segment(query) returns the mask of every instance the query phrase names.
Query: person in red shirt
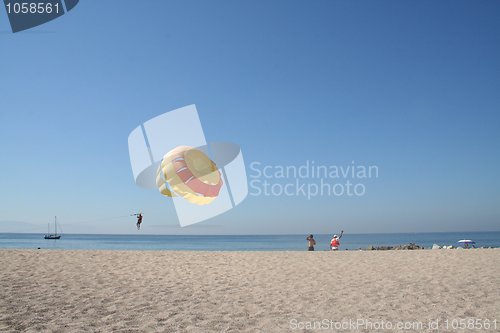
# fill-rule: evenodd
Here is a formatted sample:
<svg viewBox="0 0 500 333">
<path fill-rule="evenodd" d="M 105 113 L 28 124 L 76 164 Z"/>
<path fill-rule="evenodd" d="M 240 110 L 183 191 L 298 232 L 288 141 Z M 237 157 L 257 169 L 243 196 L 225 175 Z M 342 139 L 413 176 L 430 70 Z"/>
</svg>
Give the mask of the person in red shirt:
<svg viewBox="0 0 500 333">
<path fill-rule="evenodd" d="M 335 251 L 339 249 L 340 245 L 340 238 L 341 238 L 343 234 L 343 230 L 342 229 L 340 236 L 336 235 L 335 234 L 331 240 L 330 247 L 332 251 Z"/>
</svg>

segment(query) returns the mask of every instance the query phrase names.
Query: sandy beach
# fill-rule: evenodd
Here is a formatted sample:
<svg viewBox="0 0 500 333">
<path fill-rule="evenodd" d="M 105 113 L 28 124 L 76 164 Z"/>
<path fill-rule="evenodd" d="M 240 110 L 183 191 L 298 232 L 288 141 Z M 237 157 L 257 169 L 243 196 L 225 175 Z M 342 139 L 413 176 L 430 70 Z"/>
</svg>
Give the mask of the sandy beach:
<svg viewBox="0 0 500 333">
<path fill-rule="evenodd" d="M 340 331 L 369 332 L 423 331 L 436 332 L 427 326 L 429 322 L 438 320 L 439 332 L 454 332 L 462 320 L 472 318 L 491 322 L 489 329 L 466 329 L 462 332 L 479 331 L 500 332 L 500 323 L 493 327 L 493 320 L 500 321 L 500 249 L 477 249 L 471 250 L 363 251 L 319 252 L 203 252 L 139 251 L 0 250 L 0 331 L 100 332 L 111 331 L 136 332 L 281 332 L 314 330 L 335 332 L 339 324 L 357 321 L 360 327 L 344 327 Z M 389 322 L 395 325 L 421 325 L 406 330 L 387 327 Z"/>
</svg>

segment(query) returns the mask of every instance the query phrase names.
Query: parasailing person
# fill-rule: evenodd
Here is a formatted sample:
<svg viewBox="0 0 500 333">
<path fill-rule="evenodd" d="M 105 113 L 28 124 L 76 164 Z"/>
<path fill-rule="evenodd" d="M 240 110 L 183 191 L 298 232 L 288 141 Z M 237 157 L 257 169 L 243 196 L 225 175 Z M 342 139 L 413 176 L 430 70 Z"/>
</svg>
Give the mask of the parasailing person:
<svg viewBox="0 0 500 333">
<path fill-rule="evenodd" d="M 139 213 L 133 214 L 130 216 L 135 216 L 137 217 L 137 221 L 136 225 L 138 230 L 140 230 L 143 217 L 142 213 L 140 211 Z"/>
</svg>

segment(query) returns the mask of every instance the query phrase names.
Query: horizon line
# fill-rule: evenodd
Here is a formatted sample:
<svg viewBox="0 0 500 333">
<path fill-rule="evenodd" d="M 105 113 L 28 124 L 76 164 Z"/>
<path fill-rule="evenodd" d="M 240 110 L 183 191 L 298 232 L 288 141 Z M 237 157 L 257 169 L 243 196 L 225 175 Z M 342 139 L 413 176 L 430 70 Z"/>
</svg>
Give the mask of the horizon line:
<svg viewBox="0 0 500 333">
<path fill-rule="evenodd" d="M 62 235 L 91 235 L 130 236 L 297 236 L 306 235 L 309 233 L 292 233 L 290 234 L 286 233 L 280 234 L 276 233 L 264 234 L 257 234 L 253 233 L 243 234 L 179 234 L 143 233 L 139 234 L 135 233 L 59 233 Z M 397 234 L 424 234 L 447 233 L 483 233 L 500 232 L 500 230 L 489 230 L 481 231 L 462 230 L 458 231 L 430 231 L 408 232 L 379 232 L 361 233 L 357 232 L 353 233 L 347 233 L 347 235 L 358 235 Z M 39 235 L 45 234 L 40 232 L 6 232 L 0 231 L 0 234 L 34 234 Z M 314 235 L 327 235 L 336 234 L 335 233 L 311 233 Z"/>
</svg>

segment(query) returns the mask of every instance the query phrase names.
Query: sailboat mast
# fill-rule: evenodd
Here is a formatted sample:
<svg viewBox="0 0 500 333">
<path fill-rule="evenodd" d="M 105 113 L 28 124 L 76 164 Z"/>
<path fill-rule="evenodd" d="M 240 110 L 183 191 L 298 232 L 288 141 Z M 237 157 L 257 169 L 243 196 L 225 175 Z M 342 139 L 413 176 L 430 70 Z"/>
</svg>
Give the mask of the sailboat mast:
<svg viewBox="0 0 500 333">
<path fill-rule="evenodd" d="M 57 237 L 57 216 L 55 216 L 55 234 Z"/>
</svg>

